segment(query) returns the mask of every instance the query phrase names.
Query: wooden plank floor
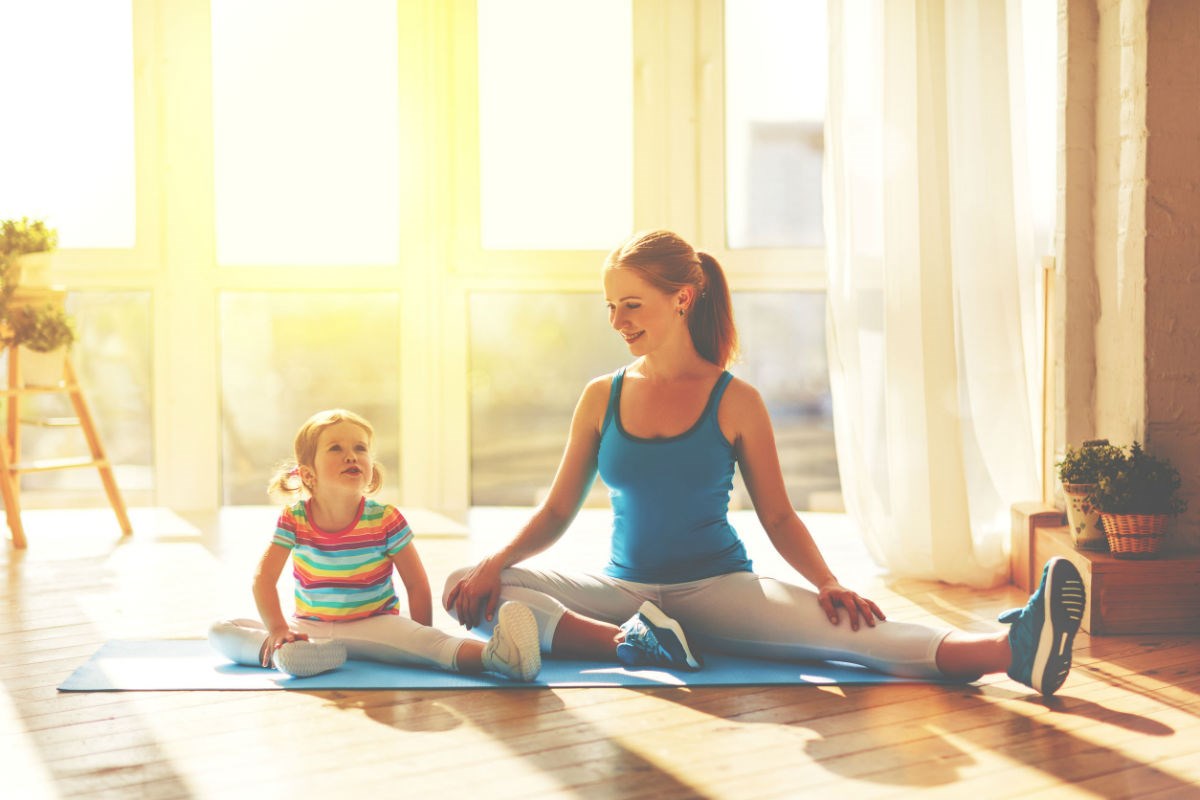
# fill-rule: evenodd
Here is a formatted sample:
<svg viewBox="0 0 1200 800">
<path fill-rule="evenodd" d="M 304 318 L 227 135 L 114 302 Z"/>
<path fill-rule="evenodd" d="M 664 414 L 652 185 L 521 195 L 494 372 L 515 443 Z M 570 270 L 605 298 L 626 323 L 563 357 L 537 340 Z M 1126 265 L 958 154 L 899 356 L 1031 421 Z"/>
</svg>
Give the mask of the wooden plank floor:
<svg viewBox="0 0 1200 800">
<path fill-rule="evenodd" d="M 201 636 L 211 619 L 250 612 L 249 575 L 275 515 L 262 507 L 189 518 L 159 509 L 132 509 L 135 536 L 122 540 L 108 510 L 28 511 L 29 551 L 4 550 L 0 647 L 0 797 L 300 798 L 363 797 L 599 798 L 934 797 L 1200 797 L 1200 640 L 1193 636 L 1078 637 L 1075 669 L 1059 696 L 1046 702 L 1001 675 L 956 688 L 915 685 L 758 688 L 432 691 L 57 693 L 56 687 L 106 639 Z M 979 591 L 915 581 L 886 582 L 867 561 L 842 517 L 814 515 L 809 520 L 839 576 L 874 597 L 892 617 L 991 631 L 996 613 L 1025 599 L 1013 588 Z M 491 511 L 471 517 L 472 539 L 433 536 L 441 522 L 414 514 L 420 549 L 434 582 L 511 532 L 522 512 Z M 588 514 L 551 554 L 560 563 L 594 560 L 603 549 L 603 517 Z M 738 521 L 762 572 L 777 570 L 748 518 Z"/>
</svg>

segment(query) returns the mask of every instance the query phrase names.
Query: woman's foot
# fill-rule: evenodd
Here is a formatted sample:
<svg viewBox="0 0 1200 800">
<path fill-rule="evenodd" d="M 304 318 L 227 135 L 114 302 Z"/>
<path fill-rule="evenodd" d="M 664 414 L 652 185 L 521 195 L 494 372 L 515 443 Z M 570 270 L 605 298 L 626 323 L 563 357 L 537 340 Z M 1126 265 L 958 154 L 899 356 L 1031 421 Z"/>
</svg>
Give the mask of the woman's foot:
<svg viewBox="0 0 1200 800">
<path fill-rule="evenodd" d="M 511 679 L 524 682 L 532 681 L 540 671 L 541 662 L 540 641 L 536 620 L 528 607 L 516 601 L 506 601 L 499 609 L 496 625 L 491 638 L 484 647 L 481 657 L 483 669 L 502 674 Z"/>
<path fill-rule="evenodd" d="M 1069 560 L 1054 556 L 1044 567 L 1041 583 L 1024 608 L 1009 610 L 1000 615 L 999 621 L 1011 624 L 1008 640 L 1013 657 L 1007 675 L 1049 697 L 1062 686 L 1071 668 L 1073 639 L 1081 623 L 1086 601 L 1086 593 L 1080 572 Z"/>
<path fill-rule="evenodd" d="M 681 625 L 649 601 L 645 601 L 636 614 L 621 626 L 625 638 L 616 648 L 617 658 L 627 666 L 658 666 L 697 672 L 702 666 L 702 659 L 690 647 Z"/>
</svg>

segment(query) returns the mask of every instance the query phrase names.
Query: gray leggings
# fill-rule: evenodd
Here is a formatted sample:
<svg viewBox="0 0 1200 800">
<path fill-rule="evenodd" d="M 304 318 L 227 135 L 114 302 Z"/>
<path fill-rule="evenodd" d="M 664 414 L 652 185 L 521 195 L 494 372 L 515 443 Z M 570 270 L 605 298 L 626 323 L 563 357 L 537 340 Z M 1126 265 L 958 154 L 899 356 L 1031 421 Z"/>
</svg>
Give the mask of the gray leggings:
<svg viewBox="0 0 1200 800">
<path fill-rule="evenodd" d="M 549 653 L 557 625 L 565 611 L 617 625 L 632 617 L 644 600 L 650 600 L 681 624 L 690 641 L 700 649 L 778 660 L 832 659 L 858 664 L 897 676 L 934 679 L 944 677 L 936 664 L 937 649 L 950 630 L 909 623 L 884 621 L 852 631 L 843 608 L 838 626 L 831 623 L 818 603 L 816 593 L 805 588 L 749 572 L 735 572 L 696 581 L 668 584 L 642 584 L 594 574 L 571 574 L 554 571 L 515 567 L 502 571 L 501 601 L 516 600 L 528 605 L 537 619 L 542 650 Z M 450 574 L 442 598 L 464 576 L 470 568 L 463 568 Z"/>
</svg>

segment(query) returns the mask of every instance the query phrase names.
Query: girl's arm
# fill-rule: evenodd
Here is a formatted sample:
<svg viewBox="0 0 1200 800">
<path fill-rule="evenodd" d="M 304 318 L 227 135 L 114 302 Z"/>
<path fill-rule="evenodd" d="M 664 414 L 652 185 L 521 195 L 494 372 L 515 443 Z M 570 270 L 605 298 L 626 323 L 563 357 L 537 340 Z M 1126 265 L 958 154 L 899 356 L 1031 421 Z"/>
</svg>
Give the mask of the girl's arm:
<svg viewBox="0 0 1200 800">
<path fill-rule="evenodd" d="M 847 609 L 852 629 L 858 630 L 860 615 L 870 627 L 885 616 L 875 603 L 842 586 L 829 568 L 808 530 L 793 508 L 786 491 L 769 415 L 759 393 L 747 383 L 735 380 L 730 385 L 720 411 L 722 428 L 728 430 L 724 423 L 729 423 L 735 432 L 733 439 L 738 463 L 758 517 L 772 543 L 783 558 L 818 590 L 818 601 L 834 625 L 839 622 L 838 605 Z"/>
<path fill-rule="evenodd" d="M 298 640 L 308 640 L 307 634 L 292 631 L 282 611 L 277 586 L 278 580 L 290 554 L 289 549 L 273 543 L 267 547 L 256 568 L 253 583 L 253 593 L 260 618 L 268 630 L 268 636 L 261 653 L 263 667 L 271 667 L 271 654 L 285 643 Z"/>
<path fill-rule="evenodd" d="M 431 591 L 428 577 L 414 542 L 410 541 L 405 547 L 391 557 L 393 563 L 406 590 L 409 612 L 412 619 L 420 624 L 432 626 L 432 608 Z"/>
<path fill-rule="evenodd" d="M 560 538 L 576 515 L 595 478 L 601 429 L 608 401 L 611 378 L 606 376 L 592 380 L 585 389 L 575 409 L 567 444 L 548 495 L 529 520 L 511 541 L 497 552 L 481 561 L 446 594 L 445 608 L 454 611 L 460 623 L 469 629 L 475 627 L 482 617 L 492 620 L 499 600 L 501 571 L 545 550 Z"/>
</svg>

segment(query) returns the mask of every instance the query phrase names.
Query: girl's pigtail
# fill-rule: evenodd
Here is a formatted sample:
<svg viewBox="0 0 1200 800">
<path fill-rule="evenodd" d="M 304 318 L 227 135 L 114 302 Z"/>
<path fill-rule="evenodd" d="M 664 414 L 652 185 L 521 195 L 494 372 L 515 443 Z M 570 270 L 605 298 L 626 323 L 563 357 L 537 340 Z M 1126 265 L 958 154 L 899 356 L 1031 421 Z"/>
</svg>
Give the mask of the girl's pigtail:
<svg viewBox="0 0 1200 800">
<path fill-rule="evenodd" d="M 308 499 L 309 493 L 300 475 L 299 466 L 296 462 L 292 461 L 279 466 L 268 484 L 267 491 L 268 495 L 273 502 L 283 505 L 291 505 L 299 499 Z"/>
</svg>

